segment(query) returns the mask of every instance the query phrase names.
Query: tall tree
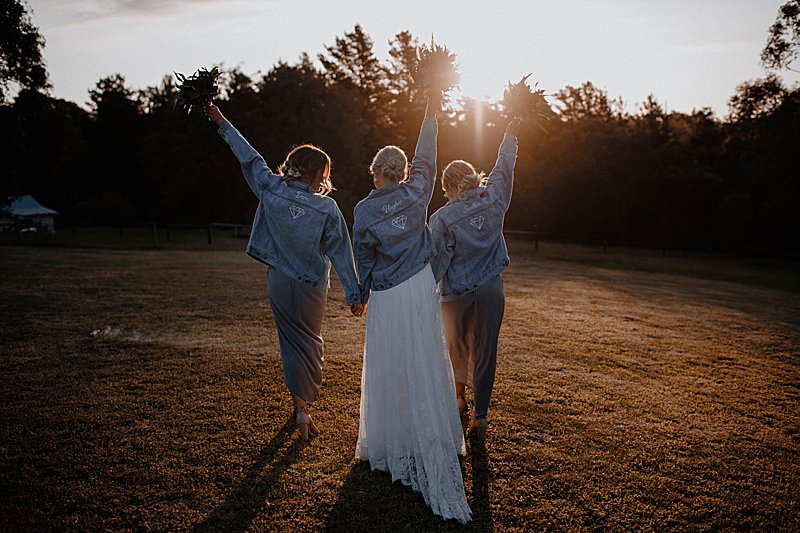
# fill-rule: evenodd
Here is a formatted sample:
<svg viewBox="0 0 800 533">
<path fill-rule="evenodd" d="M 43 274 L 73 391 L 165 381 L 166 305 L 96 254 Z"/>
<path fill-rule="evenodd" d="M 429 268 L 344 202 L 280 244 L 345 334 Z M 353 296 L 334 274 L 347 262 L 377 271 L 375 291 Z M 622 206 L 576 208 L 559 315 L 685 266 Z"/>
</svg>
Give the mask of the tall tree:
<svg viewBox="0 0 800 533">
<path fill-rule="evenodd" d="M 398 140 L 393 143 L 406 147 L 413 146 L 419 127 L 418 121 L 423 114 L 426 103 L 423 95 L 417 88 L 413 78 L 413 73 L 416 67 L 419 44 L 417 38 L 406 30 L 397 34 L 389 43 L 390 47 L 389 52 L 390 58 L 387 70 L 388 81 L 389 113 L 390 123 Z"/>
<path fill-rule="evenodd" d="M 761 54 L 762 63 L 768 68 L 777 70 L 781 69 L 794 70 L 790 66 L 797 58 L 800 53 L 800 0 L 789 0 L 779 8 L 779 12 L 776 20 L 770 28 L 766 45 Z"/>
<path fill-rule="evenodd" d="M 729 119 L 734 122 L 767 117 L 780 107 L 787 92 L 780 79 L 775 74 L 771 74 L 766 77 L 746 82 L 737 86 L 735 94 L 728 100 Z"/>
<path fill-rule="evenodd" d="M 45 39 L 31 21 L 26 3 L 20 0 L 0 0 L 0 102 L 5 101 L 8 90 L 12 83 L 24 88 L 39 90 L 49 88 L 48 77 L 44 61 L 42 57 L 42 50 L 45 45 Z"/>
<path fill-rule="evenodd" d="M 326 47 L 327 54 L 319 54 L 318 57 L 324 68 L 325 76 L 330 82 L 335 83 L 350 85 L 358 90 L 364 99 L 366 106 L 371 110 L 380 107 L 385 96 L 386 82 L 386 69 L 378 60 L 373 51 L 373 41 L 362 29 L 360 25 L 356 25 L 353 31 L 345 34 L 342 38 L 337 37 L 334 45 Z"/>
<path fill-rule="evenodd" d="M 144 122 L 140 113 L 140 105 L 135 91 L 127 87 L 124 76 L 116 74 L 100 80 L 90 92 L 90 106 L 92 110 L 93 120 L 87 136 L 92 157 L 90 174 L 96 193 L 119 194 L 120 202 L 131 202 L 133 206 L 146 205 L 152 201 L 149 188 L 139 182 L 141 162 L 139 158 L 139 153 Z"/>
<path fill-rule="evenodd" d="M 609 99 L 607 91 L 594 86 L 591 82 L 587 81 L 579 87 L 568 86 L 558 91 L 554 96 L 561 115 L 566 121 L 590 118 L 600 118 L 606 120 L 620 117 L 622 113 L 622 102 L 618 99 Z"/>
</svg>

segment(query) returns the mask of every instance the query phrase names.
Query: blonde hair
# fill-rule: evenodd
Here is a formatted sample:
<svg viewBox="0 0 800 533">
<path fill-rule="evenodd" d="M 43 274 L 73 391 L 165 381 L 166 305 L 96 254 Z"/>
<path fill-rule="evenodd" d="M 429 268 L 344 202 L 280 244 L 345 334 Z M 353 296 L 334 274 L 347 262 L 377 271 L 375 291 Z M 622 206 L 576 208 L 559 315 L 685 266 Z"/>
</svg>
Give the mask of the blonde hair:
<svg viewBox="0 0 800 533">
<path fill-rule="evenodd" d="M 456 197 L 469 190 L 485 184 L 484 173 L 477 173 L 476 169 L 470 163 L 463 160 L 454 160 L 444 170 L 441 177 L 443 191 L 449 194 L 450 197 Z"/>
<path fill-rule="evenodd" d="M 408 161 L 406 155 L 402 149 L 396 146 L 388 145 L 379 150 L 374 157 L 369 170 L 374 176 L 377 172 L 389 180 L 397 182 L 402 182 L 407 178 L 408 168 Z"/>
<path fill-rule="evenodd" d="M 305 144 L 293 148 L 287 155 L 284 161 L 278 169 L 287 184 L 299 180 L 308 179 L 312 181 L 319 171 L 323 170 L 323 179 L 316 193 L 325 196 L 335 189 L 330 178 L 331 166 L 331 160 L 327 153 L 315 146 L 310 144 Z"/>
</svg>

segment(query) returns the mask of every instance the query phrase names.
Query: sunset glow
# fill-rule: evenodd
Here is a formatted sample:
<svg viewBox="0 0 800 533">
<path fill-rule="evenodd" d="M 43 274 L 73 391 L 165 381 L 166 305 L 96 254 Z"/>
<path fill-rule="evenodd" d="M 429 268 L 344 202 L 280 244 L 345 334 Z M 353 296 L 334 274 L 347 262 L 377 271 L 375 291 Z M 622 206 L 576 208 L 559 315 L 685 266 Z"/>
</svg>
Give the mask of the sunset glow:
<svg viewBox="0 0 800 533">
<path fill-rule="evenodd" d="M 632 110 L 651 93 L 670 109 L 686 111 L 710 105 L 720 116 L 726 112 L 726 101 L 740 82 L 765 75 L 758 58 L 780 2 L 678 1 L 669 3 L 632 0 L 554 2 L 514 1 L 491 4 L 482 2 L 372 2 L 353 0 L 333 3 L 316 1 L 286 2 L 199 0 L 190 1 L 134 2 L 87 0 L 30 0 L 34 20 L 47 40 L 45 56 L 56 96 L 84 104 L 89 89 L 102 77 L 121 72 L 134 89 L 158 84 L 162 77 L 175 71 L 190 72 L 202 65 L 238 66 L 246 73 L 267 72 L 279 59 L 294 63 L 303 51 L 314 58 L 357 23 L 373 38 L 376 56 L 385 61 L 388 57 L 388 41 L 399 32 L 407 29 L 424 43 L 433 35 L 457 54 L 462 77 L 461 94 L 474 98 L 500 99 L 505 83 L 530 72 L 548 92 L 590 81 L 614 97 L 621 96 Z M 787 82 L 797 81 L 797 74 L 786 75 Z"/>
</svg>

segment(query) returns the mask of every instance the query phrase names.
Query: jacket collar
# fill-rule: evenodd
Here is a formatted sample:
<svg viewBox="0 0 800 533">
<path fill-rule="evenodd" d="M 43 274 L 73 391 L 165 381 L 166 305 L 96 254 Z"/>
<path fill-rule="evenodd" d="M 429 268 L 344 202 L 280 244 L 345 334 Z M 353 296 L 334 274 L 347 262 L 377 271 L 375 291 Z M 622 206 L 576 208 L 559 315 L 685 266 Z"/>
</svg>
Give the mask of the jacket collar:
<svg viewBox="0 0 800 533">
<path fill-rule="evenodd" d="M 316 192 L 312 190 L 311 185 L 299 180 L 295 180 L 288 183 L 287 184 L 288 187 L 303 190 L 309 192 L 313 194 Z"/>
<path fill-rule="evenodd" d="M 403 183 L 401 182 L 387 185 L 381 188 L 375 188 L 368 194 L 368 198 L 372 198 L 388 194 L 400 188 Z"/>
<path fill-rule="evenodd" d="M 458 202 L 471 200 L 480 195 L 483 191 L 484 187 L 477 186 L 454 197 L 447 201 L 447 205 L 454 204 Z"/>
</svg>

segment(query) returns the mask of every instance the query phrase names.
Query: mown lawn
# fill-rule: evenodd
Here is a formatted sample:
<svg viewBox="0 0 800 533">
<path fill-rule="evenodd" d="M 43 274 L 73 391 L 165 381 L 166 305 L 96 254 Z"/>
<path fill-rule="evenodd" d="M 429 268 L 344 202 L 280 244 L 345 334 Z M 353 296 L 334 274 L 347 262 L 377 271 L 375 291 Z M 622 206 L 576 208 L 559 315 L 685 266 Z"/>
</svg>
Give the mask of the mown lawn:
<svg viewBox="0 0 800 533">
<path fill-rule="evenodd" d="M 511 241 L 512 265 L 505 273 L 507 304 L 486 447 L 469 444 L 463 467 L 467 493 L 476 519 L 466 527 L 434 517 L 419 496 L 355 460 L 364 321 L 351 317 L 334 278 L 324 329 L 327 356 L 323 394 L 312 410 L 324 434 L 304 445 L 290 420 L 291 404 L 282 382 L 277 340 L 266 299 L 266 271 L 239 250 L 121 250 L 10 246 L 0 247 L 0 530 L 273 530 L 386 531 L 575 529 L 798 530 L 800 490 L 800 284 L 797 265 L 672 253 L 593 249 L 543 244 L 537 252 L 529 242 Z"/>
</svg>

